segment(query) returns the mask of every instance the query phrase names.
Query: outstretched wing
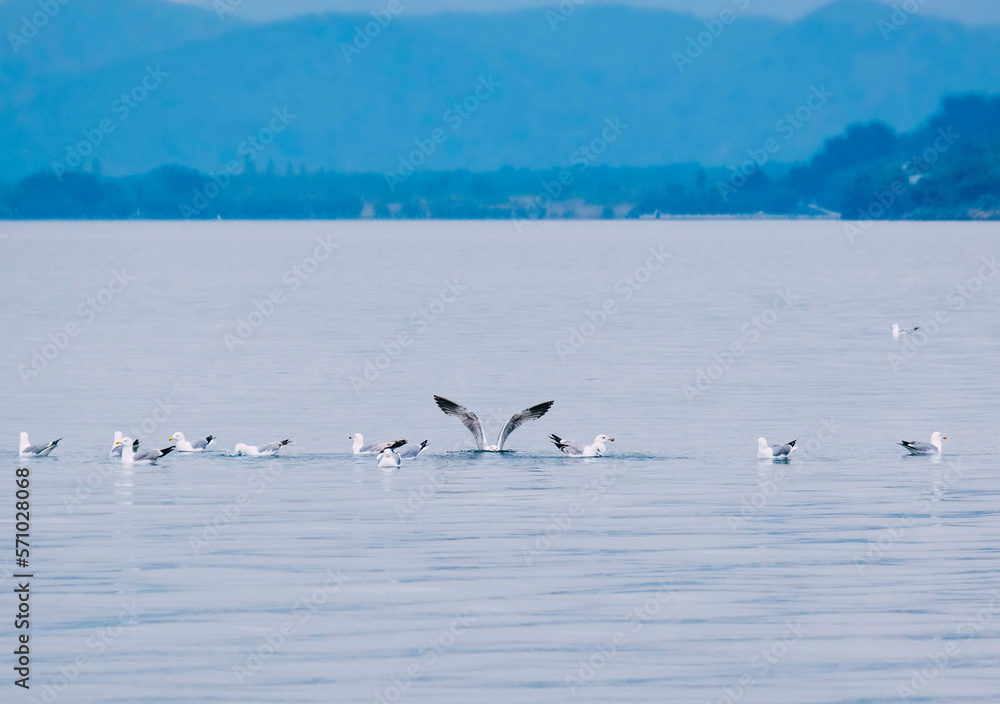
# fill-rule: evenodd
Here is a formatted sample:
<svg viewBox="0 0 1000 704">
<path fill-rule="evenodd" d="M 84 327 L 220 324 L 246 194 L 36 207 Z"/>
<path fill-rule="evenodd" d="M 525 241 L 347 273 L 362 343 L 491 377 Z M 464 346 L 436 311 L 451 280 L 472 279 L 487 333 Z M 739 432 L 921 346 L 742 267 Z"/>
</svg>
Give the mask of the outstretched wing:
<svg viewBox="0 0 1000 704">
<path fill-rule="evenodd" d="M 486 443 L 485 433 L 482 424 L 478 418 L 474 413 L 450 400 L 436 395 L 435 394 L 434 398 L 439 408 L 446 414 L 454 417 L 460 420 L 469 430 L 474 436 L 476 441 L 477 449 L 481 450 L 485 449 Z"/>
<path fill-rule="evenodd" d="M 546 414 L 555 401 L 549 401 L 528 408 L 513 416 L 508 420 L 499 434 L 497 444 L 498 448 L 502 450 L 505 442 L 511 433 L 527 421 L 540 418 Z"/>
</svg>

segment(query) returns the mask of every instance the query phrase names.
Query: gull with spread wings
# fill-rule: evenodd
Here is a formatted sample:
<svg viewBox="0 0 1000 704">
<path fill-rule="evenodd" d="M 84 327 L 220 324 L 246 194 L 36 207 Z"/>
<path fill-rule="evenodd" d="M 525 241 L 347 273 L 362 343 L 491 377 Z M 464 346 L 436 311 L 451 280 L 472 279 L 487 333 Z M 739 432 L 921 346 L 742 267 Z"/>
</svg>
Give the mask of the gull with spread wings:
<svg viewBox="0 0 1000 704">
<path fill-rule="evenodd" d="M 503 452 L 503 445 L 511 433 L 527 421 L 540 418 L 546 414 L 555 401 L 541 403 L 524 410 L 511 417 L 505 424 L 499 433 L 496 445 L 488 445 L 483 425 L 473 412 L 448 399 L 435 395 L 434 398 L 439 408 L 446 414 L 460 420 L 475 438 L 478 451 Z"/>
</svg>

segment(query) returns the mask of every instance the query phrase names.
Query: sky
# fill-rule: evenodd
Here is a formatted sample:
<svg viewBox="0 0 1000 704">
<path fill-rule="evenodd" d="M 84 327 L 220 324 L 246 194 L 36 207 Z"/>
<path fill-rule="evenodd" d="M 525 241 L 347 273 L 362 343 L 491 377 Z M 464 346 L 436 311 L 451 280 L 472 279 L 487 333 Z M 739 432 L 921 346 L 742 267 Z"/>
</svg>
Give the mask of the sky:
<svg viewBox="0 0 1000 704">
<path fill-rule="evenodd" d="M 749 3 L 748 12 L 772 16 L 791 21 L 827 4 L 830 0 L 561 0 L 581 5 L 590 5 L 605 2 L 668 9 L 706 15 L 717 14 L 722 8 Z M 269 20 L 300 14 L 327 11 L 366 11 L 383 9 L 393 0 L 173 0 L 210 8 L 217 2 L 227 3 L 235 8 L 236 13 L 253 20 Z M 971 24 L 1000 24 L 1000 0 L 910 0 L 921 4 L 920 12 L 937 15 Z M 408 11 L 425 12 L 455 11 L 484 11 L 532 8 L 557 8 L 560 0 L 398 0 Z M 887 4 L 899 4 L 900 0 L 878 0 Z"/>
</svg>

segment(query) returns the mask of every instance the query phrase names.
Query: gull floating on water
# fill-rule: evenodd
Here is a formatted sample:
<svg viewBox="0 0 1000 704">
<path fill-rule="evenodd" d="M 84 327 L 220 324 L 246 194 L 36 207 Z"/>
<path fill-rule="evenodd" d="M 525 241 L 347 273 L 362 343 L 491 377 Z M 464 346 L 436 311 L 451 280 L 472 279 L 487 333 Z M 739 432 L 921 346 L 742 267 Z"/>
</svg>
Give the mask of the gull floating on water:
<svg viewBox="0 0 1000 704">
<path fill-rule="evenodd" d="M 927 443 L 907 441 L 901 441 L 900 444 L 908 450 L 913 455 L 941 454 L 943 450 L 942 440 L 948 439 L 939 432 L 935 432 L 931 437 L 931 443 Z"/>
<path fill-rule="evenodd" d="M 388 447 L 380 452 L 377 456 L 377 467 L 382 468 L 399 468 L 401 464 L 401 456 L 396 452 L 394 447 Z"/>
<path fill-rule="evenodd" d="M 788 459 L 790 454 L 794 451 L 797 440 L 794 440 L 788 443 L 769 446 L 765 438 L 761 437 L 758 440 L 758 448 L 757 455 L 758 459 Z"/>
<path fill-rule="evenodd" d="M 495 445 L 488 445 L 484 429 L 479 419 L 474 413 L 450 400 L 435 395 L 434 399 L 439 407 L 445 414 L 458 418 L 469 430 L 475 438 L 478 451 L 502 452 L 504 443 L 512 432 L 529 420 L 539 419 L 546 414 L 555 401 L 541 403 L 524 410 L 510 418 L 505 424 L 501 430 Z"/>
<path fill-rule="evenodd" d="M 400 448 L 396 454 L 403 459 L 413 459 L 419 456 L 426 448 L 428 444 L 427 439 L 418 445 L 410 444 L 406 444 Z"/>
<path fill-rule="evenodd" d="M 122 454 L 122 448 L 121 441 L 124 434 L 120 431 L 116 431 L 115 434 L 113 447 L 109 453 L 109 456 L 116 457 L 120 457 Z M 139 440 L 133 440 L 133 452 L 137 450 L 139 446 Z"/>
<path fill-rule="evenodd" d="M 168 441 L 175 442 L 177 451 L 182 452 L 200 452 L 205 451 L 214 440 L 214 436 L 210 435 L 204 438 L 188 442 L 185 438 L 184 434 L 180 432 L 176 432 Z"/>
<path fill-rule="evenodd" d="M 236 445 L 233 452 L 237 456 L 272 456 L 277 455 L 278 451 L 283 447 L 291 443 L 287 438 L 286 440 L 274 442 L 264 446 L 250 446 L 241 443 Z"/>
<path fill-rule="evenodd" d="M 44 457 L 49 455 L 56 447 L 62 438 L 53 441 L 45 445 L 32 445 L 30 444 L 27 432 L 20 432 L 19 457 L 31 456 L 38 457 Z"/>
<path fill-rule="evenodd" d="M 364 444 L 364 438 L 361 433 L 357 433 L 347 438 L 354 441 L 352 450 L 354 455 L 377 454 L 390 447 L 400 447 L 406 443 L 406 439 L 389 443 Z"/>
<path fill-rule="evenodd" d="M 614 442 L 615 439 L 602 434 L 596 436 L 593 444 L 589 445 L 582 445 L 571 440 L 561 438 L 553 433 L 550 437 L 556 447 L 566 454 L 571 457 L 601 457 L 606 451 L 606 442 Z"/>
<path fill-rule="evenodd" d="M 899 324 L 892 324 L 892 335 L 894 339 L 898 339 L 902 336 L 909 335 L 921 329 L 919 327 L 915 327 L 911 329 L 901 330 Z"/>
<path fill-rule="evenodd" d="M 151 450 L 140 453 L 133 452 L 133 439 L 128 437 L 123 437 L 119 443 L 121 447 L 122 465 L 145 464 L 153 464 L 159 459 L 173 451 L 176 447 L 172 446 L 159 450 Z"/>
</svg>

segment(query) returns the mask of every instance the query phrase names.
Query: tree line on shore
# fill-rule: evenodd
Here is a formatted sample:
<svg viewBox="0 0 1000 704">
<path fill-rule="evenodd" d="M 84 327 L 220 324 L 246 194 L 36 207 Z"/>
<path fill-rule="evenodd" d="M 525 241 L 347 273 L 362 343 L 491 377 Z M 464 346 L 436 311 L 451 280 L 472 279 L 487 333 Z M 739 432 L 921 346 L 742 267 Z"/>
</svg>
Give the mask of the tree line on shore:
<svg viewBox="0 0 1000 704">
<path fill-rule="evenodd" d="M 348 174 L 290 168 L 280 172 L 271 165 L 260 171 L 253 161 L 210 175 L 178 165 L 164 166 L 144 174 L 114 178 L 102 176 L 98 165 L 89 172 L 39 172 L 14 183 L 0 182 L 0 219 L 352 219 L 356 218 L 443 219 L 630 218 L 669 216 L 822 216 L 864 221 L 884 219 L 1000 219 L 1000 97 L 970 94 L 945 98 L 939 111 L 913 132 L 900 134 L 882 121 L 851 125 L 844 134 L 828 139 L 809 161 L 793 165 L 772 162 L 766 143 L 746 149 L 744 161 L 724 168 L 688 164 L 642 168 L 593 166 L 585 163 L 544 170 L 505 168 L 490 173 L 417 171 L 401 179 L 398 174 Z"/>
</svg>

